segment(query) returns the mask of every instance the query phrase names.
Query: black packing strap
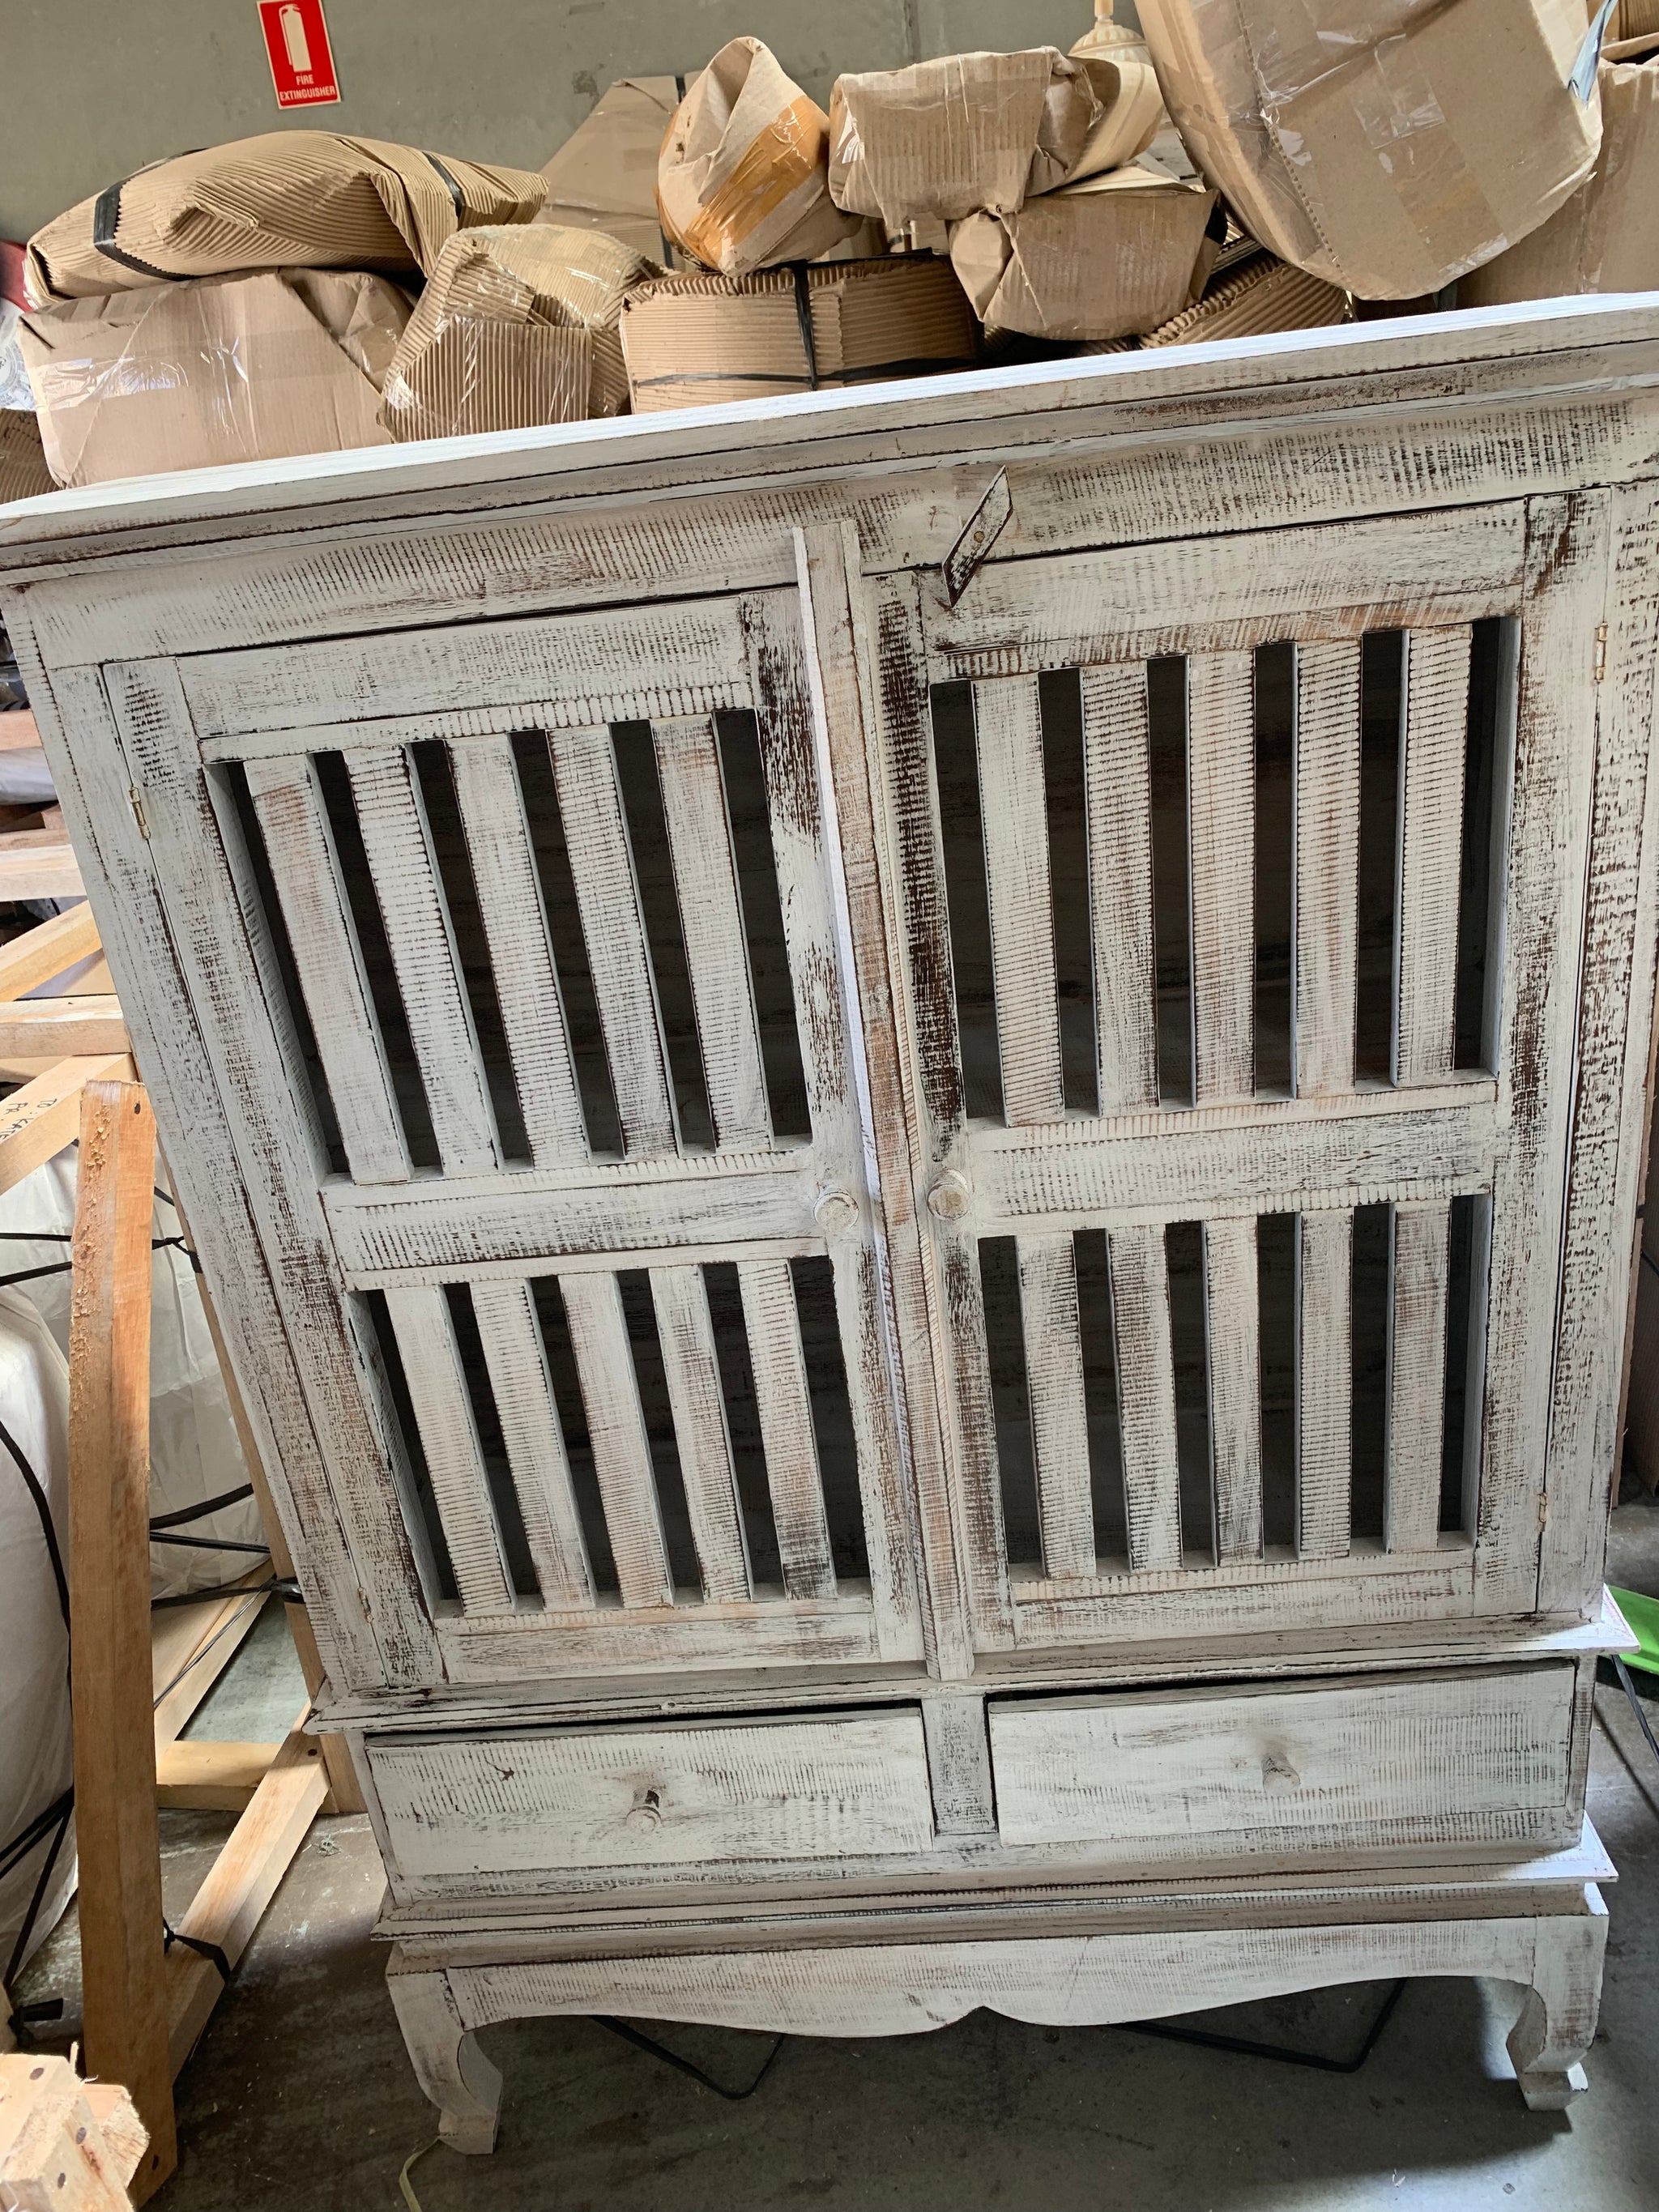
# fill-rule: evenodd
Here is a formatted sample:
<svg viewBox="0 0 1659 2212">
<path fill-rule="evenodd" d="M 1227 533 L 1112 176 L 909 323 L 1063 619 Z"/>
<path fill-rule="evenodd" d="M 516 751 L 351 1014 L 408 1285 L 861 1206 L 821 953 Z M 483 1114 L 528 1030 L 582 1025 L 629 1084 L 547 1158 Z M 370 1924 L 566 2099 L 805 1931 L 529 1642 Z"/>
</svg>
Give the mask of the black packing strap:
<svg viewBox="0 0 1659 2212">
<path fill-rule="evenodd" d="M 8 1989 L 19 1971 L 72 1816 L 75 1795 L 71 1785 L 31 1826 L 41 1832 L 55 1820 L 57 1830 L 46 1856 L 1 1980 Z M 12 2014 L 9 2024 L 15 2033 L 32 2011 L 43 2017 L 40 2008 L 31 2008 Z"/>
<path fill-rule="evenodd" d="M 207 1516 L 218 1510 L 249 1498 L 254 1494 L 250 1482 L 194 1504 L 152 1518 L 149 1524 L 151 1533 L 182 1526 Z"/>
<path fill-rule="evenodd" d="M 119 221 L 121 194 L 134 177 L 164 163 L 146 164 L 103 190 L 95 200 L 93 221 L 93 242 L 96 251 L 137 273 L 162 281 L 175 281 L 179 273 L 162 270 L 128 252 L 115 242 Z M 171 156 L 167 159 L 185 158 L 188 156 Z"/>
<path fill-rule="evenodd" d="M 811 391 L 819 389 L 819 375 L 811 318 L 810 283 L 805 264 L 797 262 L 792 265 L 798 324 L 807 366 L 807 384 Z"/>
<path fill-rule="evenodd" d="M 3 1423 L 0 1423 L 0 1443 L 15 1461 L 37 1510 L 57 1588 L 59 1603 L 66 1634 L 70 1627 L 70 1600 L 66 1577 L 57 1534 L 46 1494 L 28 1461 Z"/>
<path fill-rule="evenodd" d="M 423 155 L 446 186 L 453 203 L 458 228 L 465 226 L 466 214 L 465 195 L 457 179 L 438 156 L 425 151 Z"/>
<path fill-rule="evenodd" d="M 157 1531 L 152 1527 L 149 1537 L 150 1543 L 203 1549 L 209 1551 L 245 1553 L 264 1557 L 270 1549 L 267 1544 L 199 1536 L 168 1530 Z"/>
<path fill-rule="evenodd" d="M 1656 1758 L 1659 1759 L 1659 1742 L 1643 1708 L 1624 1657 L 1614 1653 L 1613 1664 L 1632 1709 L 1649 1747 Z"/>
<path fill-rule="evenodd" d="M 177 1944 L 190 1949 L 210 1961 L 220 1973 L 222 1982 L 228 1986 L 231 1978 L 233 1969 L 223 1951 L 219 1946 L 185 1935 L 174 1929 L 163 1916 L 164 1953 Z"/>
<path fill-rule="evenodd" d="M 263 1583 L 252 1585 L 232 1583 L 150 1599 L 151 1612 L 225 1598 L 278 1595 L 283 1602 L 304 1602 L 295 1578 L 273 1577 Z M 240 1548 L 226 1546 L 214 1546 L 216 1549 Z"/>
</svg>

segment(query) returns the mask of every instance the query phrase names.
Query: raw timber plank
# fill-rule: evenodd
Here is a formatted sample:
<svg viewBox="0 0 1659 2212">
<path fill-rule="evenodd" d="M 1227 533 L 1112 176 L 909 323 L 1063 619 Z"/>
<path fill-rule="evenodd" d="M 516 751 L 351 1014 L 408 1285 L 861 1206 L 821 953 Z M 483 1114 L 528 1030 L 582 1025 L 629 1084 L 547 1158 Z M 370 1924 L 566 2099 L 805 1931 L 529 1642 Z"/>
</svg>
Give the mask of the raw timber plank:
<svg viewBox="0 0 1659 2212">
<path fill-rule="evenodd" d="M 32 999 L 9 1003 L 0 1000 L 0 1057 L 38 1057 L 56 1062 L 64 1057 L 122 1054 L 130 1052 L 130 1040 L 118 1000 L 110 994 L 88 996 Z"/>
<path fill-rule="evenodd" d="M 14 1187 L 73 1141 L 81 1124 L 82 1090 L 90 1083 L 131 1078 L 133 1061 L 125 1053 L 72 1056 L 33 1077 L 0 1102 L 0 1193 Z"/>
<path fill-rule="evenodd" d="M 157 1751 L 155 1800 L 159 1808 L 182 1809 L 241 1810 L 248 1804 L 281 1748 L 278 1743 L 181 1739 L 170 1742 Z"/>
<path fill-rule="evenodd" d="M 89 904 L 82 902 L 0 945 L 0 1002 L 15 1000 L 50 981 L 100 949 L 98 924 Z"/>
</svg>

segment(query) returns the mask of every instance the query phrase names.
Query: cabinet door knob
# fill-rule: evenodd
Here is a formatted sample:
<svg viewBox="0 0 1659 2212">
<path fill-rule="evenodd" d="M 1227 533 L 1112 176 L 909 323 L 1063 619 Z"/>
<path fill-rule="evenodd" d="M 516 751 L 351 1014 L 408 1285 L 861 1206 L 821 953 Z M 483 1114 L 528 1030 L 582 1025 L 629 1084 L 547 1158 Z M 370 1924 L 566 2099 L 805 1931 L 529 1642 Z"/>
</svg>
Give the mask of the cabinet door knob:
<svg viewBox="0 0 1659 2212">
<path fill-rule="evenodd" d="M 971 1198 L 969 1187 L 965 1177 L 957 1170 L 947 1170 L 937 1179 L 928 1194 L 927 1202 L 930 1210 L 937 1218 L 945 1221 L 957 1220 L 968 1212 Z"/>
<path fill-rule="evenodd" d="M 644 1790 L 625 1816 L 625 1824 L 631 1828 L 641 1831 L 653 1829 L 660 1826 L 663 1819 L 659 1791 L 653 1788 Z"/>
</svg>

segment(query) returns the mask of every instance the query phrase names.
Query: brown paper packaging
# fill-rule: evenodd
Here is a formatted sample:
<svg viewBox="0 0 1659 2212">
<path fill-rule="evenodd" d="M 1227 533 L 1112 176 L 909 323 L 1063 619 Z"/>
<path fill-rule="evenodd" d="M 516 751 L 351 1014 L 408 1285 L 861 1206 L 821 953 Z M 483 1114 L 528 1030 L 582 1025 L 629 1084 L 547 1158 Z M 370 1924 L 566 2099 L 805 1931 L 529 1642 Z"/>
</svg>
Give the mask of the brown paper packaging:
<svg viewBox="0 0 1659 2212">
<path fill-rule="evenodd" d="M 1598 73 L 1604 135 L 1595 173 L 1547 222 L 1516 246 L 1459 282 L 1460 307 L 1494 305 L 1534 298 L 1659 289 L 1659 36 L 1647 36 L 1605 47 Z"/>
<path fill-rule="evenodd" d="M 702 264 L 724 274 L 739 275 L 783 262 L 813 260 L 857 234 L 860 224 L 837 209 L 828 191 L 828 119 L 757 38 L 732 40 L 714 56 L 674 113 L 659 158 L 656 195 L 665 236 Z"/>
<path fill-rule="evenodd" d="M 672 249 L 662 231 L 655 200 L 659 155 L 681 95 L 672 76 L 622 80 L 608 87 L 587 117 L 542 169 L 548 196 L 536 223 L 604 231 L 645 257 L 665 263 Z"/>
<path fill-rule="evenodd" d="M 32 301 L 106 295 L 167 279 L 294 268 L 430 271 L 445 241 L 462 227 L 528 222 L 541 206 L 547 187 L 537 173 L 477 164 L 391 143 L 305 130 L 263 135 L 155 164 L 52 220 L 27 242 L 27 276 Z"/>
<path fill-rule="evenodd" d="M 49 467 L 59 485 L 83 486 L 128 477 L 389 442 L 376 417 L 380 386 L 410 314 L 408 297 L 385 277 L 360 272 L 290 270 L 155 286 L 31 311 L 20 327 Z"/>
<path fill-rule="evenodd" d="M 397 442 L 617 415 L 628 405 L 628 381 L 617 326 L 623 298 L 629 287 L 662 274 L 659 265 L 602 232 L 536 225 L 460 232 L 445 247 L 397 349 L 385 380 L 379 419 Z"/>
<path fill-rule="evenodd" d="M 1006 330 L 1056 340 L 1105 340 L 1151 331 L 1178 313 L 1188 300 L 1194 270 L 1217 197 L 1212 191 L 1132 166 L 1030 199 L 1013 216 L 977 212 L 951 229 L 951 259 L 969 299 L 988 330 Z"/>
<path fill-rule="evenodd" d="M 54 489 L 53 478 L 47 465 L 37 416 L 27 409 L 0 409 L 0 504 L 47 493 Z"/>
<path fill-rule="evenodd" d="M 690 275 L 671 276 L 630 293 L 620 323 L 635 413 L 859 384 L 889 378 L 974 367 L 979 357 L 979 329 L 950 263 L 929 255 L 904 255 L 761 272 L 740 278 Z"/>
<path fill-rule="evenodd" d="M 1261 251 L 1235 263 L 1210 283 L 1199 301 L 1142 337 L 1142 349 L 1337 325 L 1350 319 L 1352 302 L 1345 292 Z"/>
<path fill-rule="evenodd" d="M 1340 0 L 1314 9 L 1304 0 L 1141 0 L 1139 16 L 1170 112 L 1201 171 L 1223 191 L 1251 234 L 1282 258 L 1366 299 L 1403 299 L 1431 294 L 1536 229 L 1589 176 L 1601 138 L 1598 103 L 1581 104 L 1567 82 L 1586 36 L 1586 0 L 1458 0 L 1458 5 L 1423 6 L 1420 0 Z"/>
</svg>

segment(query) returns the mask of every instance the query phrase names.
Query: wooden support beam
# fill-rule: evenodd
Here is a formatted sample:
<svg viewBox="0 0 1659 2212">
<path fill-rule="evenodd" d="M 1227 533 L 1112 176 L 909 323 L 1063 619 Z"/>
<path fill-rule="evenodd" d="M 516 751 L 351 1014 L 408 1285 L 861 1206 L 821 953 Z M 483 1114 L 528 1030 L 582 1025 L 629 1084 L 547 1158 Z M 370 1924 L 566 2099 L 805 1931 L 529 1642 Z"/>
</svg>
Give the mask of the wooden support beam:
<svg viewBox="0 0 1659 2212">
<path fill-rule="evenodd" d="M 32 899 L 81 897 L 84 893 L 84 882 L 73 849 L 61 831 L 42 830 L 0 833 L 0 900 L 15 901 Z"/>
<path fill-rule="evenodd" d="M 73 1141 L 81 1127 L 82 1089 L 90 1085 L 130 1082 L 134 1070 L 130 1056 L 124 1054 L 68 1057 L 0 1102 L 0 1192 L 9 1189 Z"/>
<path fill-rule="evenodd" d="M 128 2093 L 123 2085 L 82 2082 L 67 2058 L 33 2052 L 0 2059 L 0 2205 L 23 2212 L 131 2212 L 126 2183 L 142 2159 L 148 2138 Z"/>
<path fill-rule="evenodd" d="M 0 1058 L 37 1058 L 55 1061 L 69 1055 L 115 1054 L 130 1051 L 130 1041 L 118 1000 L 112 994 L 91 996 L 40 998 L 0 1003 Z"/>
<path fill-rule="evenodd" d="M 154 1117 L 141 1085 L 100 1079 L 87 1083 L 80 1110 L 81 1144 L 70 1334 L 70 1524 L 72 1692 L 76 1719 L 74 1757 L 85 2048 L 90 2069 L 128 2086 L 151 2140 L 134 2183 L 141 2203 L 173 2172 L 177 2160 L 171 2081 L 151 1706 L 149 1550 L 150 1248 L 155 1143 Z"/>
<path fill-rule="evenodd" d="M 236 1965 L 327 1795 L 328 1779 L 318 1740 L 302 1733 L 307 1706 L 284 1741 L 179 1925 L 179 1934 L 217 1948 L 231 1968 Z M 190 2057 L 224 1985 L 215 1961 L 180 1945 L 166 1956 L 164 1989 L 173 2075 L 176 2075 Z"/>
<path fill-rule="evenodd" d="M 155 1738 L 158 1753 L 179 1737 L 258 1619 L 266 1600 L 228 1596 L 160 1611 L 153 1615 L 152 1661 Z M 269 1579 L 270 1566 L 261 1562 L 237 1579 L 251 1586 Z"/>
<path fill-rule="evenodd" d="M 101 949 L 97 923 L 88 905 L 83 902 L 0 945 L 0 1001 L 12 1000 L 48 981 Z"/>
<path fill-rule="evenodd" d="M 0 712 L 0 750 L 41 750 L 41 744 L 36 719 L 31 710 L 26 709 Z"/>
<path fill-rule="evenodd" d="M 156 1765 L 156 1800 L 158 1807 L 173 1809 L 245 1810 L 283 1747 L 276 1742 L 252 1742 L 191 1739 L 175 1741 L 158 1748 Z"/>
</svg>

